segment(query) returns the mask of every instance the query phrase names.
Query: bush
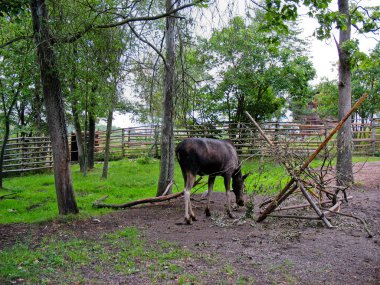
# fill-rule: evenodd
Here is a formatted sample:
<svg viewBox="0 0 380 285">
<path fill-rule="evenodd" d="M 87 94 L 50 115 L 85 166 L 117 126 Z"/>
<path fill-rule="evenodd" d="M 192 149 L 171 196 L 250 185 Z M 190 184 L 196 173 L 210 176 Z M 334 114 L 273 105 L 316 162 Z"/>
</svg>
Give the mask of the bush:
<svg viewBox="0 0 380 285">
<path fill-rule="evenodd" d="M 122 155 L 120 154 L 122 153 L 113 153 L 111 152 L 109 157 L 109 161 L 117 161 L 123 159 Z M 95 161 L 104 161 L 104 152 L 98 152 L 100 153 L 95 153 Z"/>
<path fill-rule="evenodd" d="M 155 160 L 150 157 L 146 155 L 143 156 L 141 156 L 136 159 L 136 162 L 142 165 L 146 165 L 151 163 Z"/>
</svg>

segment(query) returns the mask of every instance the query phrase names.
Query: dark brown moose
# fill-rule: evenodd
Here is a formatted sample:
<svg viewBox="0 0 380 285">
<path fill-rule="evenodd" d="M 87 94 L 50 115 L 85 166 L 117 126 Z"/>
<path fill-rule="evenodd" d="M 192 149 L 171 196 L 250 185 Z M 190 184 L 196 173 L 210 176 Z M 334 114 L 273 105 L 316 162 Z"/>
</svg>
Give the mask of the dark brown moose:
<svg viewBox="0 0 380 285">
<path fill-rule="evenodd" d="M 236 197 L 236 203 L 240 206 L 244 205 L 243 195 L 244 185 L 244 180 L 249 174 L 242 176 L 240 164 L 235 147 L 230 141 L 205 138 L 187 138 L 176 146 L 176 155 L 180 165 L 184 179 L 185 221 L 187 224 L 191 224 L 191 220 L 196 221 L 196 217 L 193 212 L 190 197 L 190 191 L 194 185 L 196 175 L 204 176 L 208 174 L 208 183 L 207 206 L 205 210 L 206 216 L 210 216 L 210 198 L 216 176 L 223 176 L 227 199 L 227 213 L 232 219 L 230 200 L 230 182 L 232 177 L 232 187 Z"/>
</svg>

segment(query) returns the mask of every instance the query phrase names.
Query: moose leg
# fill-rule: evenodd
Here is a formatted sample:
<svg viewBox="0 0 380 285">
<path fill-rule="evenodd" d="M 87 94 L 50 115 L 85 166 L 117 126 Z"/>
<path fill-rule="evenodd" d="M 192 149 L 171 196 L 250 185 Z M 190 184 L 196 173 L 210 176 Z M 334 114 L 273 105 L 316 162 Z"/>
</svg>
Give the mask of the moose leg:
<svg viewBox="0 0 380 285">
<path fill-rule="evenodd" d="M 211 194 L 213 190 L 213 186 L 215 181 L 215 176 L 209 176 L 208 182 L 208 186 L 207 201 L 207 206 L 205 210 L 205 213 L 207 217 L 211 216 L 210 207 L 210 202 Z"/>
<path fill-rule="evenodd" d="M 224 177 L 224 182 L 226 191 L 227 201 L 227 213 L 230 218 L 234 218 L 231 211 L 231 195 L 230 186 L 231 176 L 227 175 L 225 176 Z"/>
<path fill-rule="evenodd" d="M 195 179 L 195 175 L 191 174 L 192 173 L 187 173 L 186 178 L 184 193 L 185 207 L 185 221 L 187 224 L 191 224 L 191 220 L 195 221 L 197 219 L 196 218 L 192 210 L 192 208 L 190 198 L 190 192 L 194 184 Z"/>
</svg>

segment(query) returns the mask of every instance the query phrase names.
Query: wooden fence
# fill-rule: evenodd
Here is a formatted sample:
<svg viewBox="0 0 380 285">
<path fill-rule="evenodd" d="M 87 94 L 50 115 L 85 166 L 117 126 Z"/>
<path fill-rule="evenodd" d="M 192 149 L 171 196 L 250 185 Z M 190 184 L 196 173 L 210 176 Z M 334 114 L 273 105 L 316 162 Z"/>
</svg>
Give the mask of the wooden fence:
<svg viewBox="0 0 380 285">
<path fill-rule="evenodd" d="M 4 156 L 3 173 L 17 173 L 30 171 L 34 171 L 51 168 L 53 164 L 51 145 L 50 138 L 48 137 L 21 137 L 17 138 L 13 138 L 9 139 L 6 148 Z"/>
<path fill-rule="evenodd" d="M 211 137 L 221 139 L 230 139 L 238 150 L 239 156 L 243 158 L 264 155 L 265 145 L 254 126 L 250 123 L 221 123 L 216 125 L 201 125 L 181 127 L 175 130 L 175 137 L 176 143 L 188 137 Z M 14 138 L 10 139 L 6 149 L 3 173 L 21 172 L 52 168 L 52 157 L 50 139 L 46 137 L 26 137 L 24 138 Z M 336 123 L 331 123 L 312 125 L 295 122 L 267 122 L 260 125 L 276 144 L 287 144 L 290 151 L 310 152 L 314 151 Z M 123 157 L 134 158 L 147 155 L 159 156 L 160 130 L 159 126 L 153 127 L 145 126 L 113 130 L 111 136 L 111 156 L 119 158 Z M 368 123 L 353 122 L 352 126 L 353 132 L 353 155 L 380 156 L 380 119 L 375 119 Z M 96 160 L 102 160 L 105 144 L 105 132 L 96 132 Z M 77 155 L 75 136 L 71 136 L 72 161 Z M 331 144 L 336 143 L 333 138 Z"/>
</svg>

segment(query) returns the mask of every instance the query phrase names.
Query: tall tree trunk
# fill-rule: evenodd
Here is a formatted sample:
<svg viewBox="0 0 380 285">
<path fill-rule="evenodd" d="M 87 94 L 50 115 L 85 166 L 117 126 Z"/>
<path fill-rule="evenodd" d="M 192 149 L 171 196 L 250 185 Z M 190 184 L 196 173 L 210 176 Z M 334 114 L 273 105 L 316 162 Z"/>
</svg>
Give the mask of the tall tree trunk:
<svg viewBox="0 0 380 285">
<path fill-rule="evenodd" d="M 95 111 L 96 105 L 94 92 L 96 91 L 96 87 L 92 87 L 92 92 L 90 98 L 90 106 L 88 114 L 89 118 L 88 119 L 88 142 L 87 147 L 88 145 L 87 151 L 88 165 L 88 169 L 92 169 L 94 168 L 94 164 L 95 158 L 94 160 L 95 150 L 95 138 L 96 120 Z"/>
<path fill-rule="evenodd" d="M 6 112 L 5 119 L 5 132 L 4 132 L 2 144 L 0 152 L 0 189 L 3 188 L 3 179 L 4 175 L 3 171 L 4 159 L 5 152 L 8 141 L 10 130 L 10 121 L 9 116 Z M 13 109 L 13 106 L 12 107 Z M 10 115 L 10 112 L 9 113 Z"/>
<path fill-rule="evenodd" d="M 350 55 L 343 48 L 344 43 L 350 40 L 351 36 L 351 24 L 349 12 L 349 0 L 338 0 L 338 4 L 339 12 L 346 16 L 346 28 L 340 28 L 338 51 L 339 57 L 339 119 L 340 121 L 351 108 L 351 78 Z M 337 138 L 337 181 L 338 185 L 350 185 L 353 181 L 352 156 L 352 140 L 351 119 L 348 119 L 341 128 L 338 133 Z"/>
<path fill-rule="evenodd" d="M 19 100 L 19 104 L 20 105 L 16 104 L 16 108 L 18 116 L 18 124 L 20 128 L 21 126 L 21 137 L 26 137 L 27 135 L 27 134 L 24 127 L 26 126 L 25 113 L 26 109 L 25 111 L 26 106 L 24 98 L 19 98 L 22 100 Z"/>
<path fill-rule="evenodd" d="M 14 107 L 20 94 L 23 78 L 23 76 L 21 76 L 19 82 L 16 92 L 14 92 L 12 100 L 7 110 L 7 106 L 6 101 L 6 97 L 4 93 L 1 93 L 1 100 L 4 117 L 5 130 L 4 132 L 2 144 L 0 152 L 0 188 L 3 188 L 3 182 L 4 172 L 3 174 L 4 158 L 5 154 L 6 146 L 8 142 L 10 131 L 10 117 Z M 0 81 L 0 87 L 3 88 L 3 87 Z"/>
<path fill-rule="evenodd" d="M 174 174 L 174 133 L 173 129 L 174 121 L 174 92 L 175 80 L 174 76 L 175 72 L 175 17 L 170 16 L 166 18 L 166 37 L 165 41 L 166 47 L 166 58 L 164 82 L 163 118 L 162 120 L 161 141 L 161 149 L 160 172 L 157 191 L 157 196 L 161 196 L 164 192 L 168 184 L 173 180 Z M 172 8 L 173 4 L 173 0 L 166 0 L 166 11 L 169 12 Z M 170 194 L 172 190 L 171 187 L 166 194 Z"/>
<path fill-rule="evenodd" d="M 86 171 L 85 148 L 85 139 L 82 133 L 82 129 L 80 121 L 80 116 L 78 108 L 78 101 L 75 97 L 71 101 L 71 105 L 73 120 L 75 135 L 75 139 L 77 146 L 78 161 L 80 168 L 80 172 L 84 174 Z M 70 92 L 74 95 L 77 88 L 76 80 L 77 82 L 77 71 L 75 61 L 71 63 L 72 67 L 72 74 L 70 86 Z M 78 55 L 77 46 L 73 44 L 73 54 L 75 60 Z"/>
<path fill-rule="evenodd" d="M 44 0 L 30 0 L 30 6 L 32 14 L 32 18 L 34 34 L 34 38 L 37 48 L 37 54 L 39 61 L 40 71 L 47 117 L 50 138 L 52 145 L 54 165 L 55 185 L 58 203 L 58 209 L 60 215 L 79 212 L 75 198 L 71 177 L 70 168 L 70 156 L 65 119 L 64 106 L 62 96 L 61 83 L 59 77 L 57 64 L 51 43 L 51 38 L 48 23 L 48 12 Z"/>
<path fill-rule="evenodd" d="M 85 167 L 86 167 L 85 163 L 84 144 L 84 138 L 82 134 L 82 130 L 80 122 L 76 100 L 74 99 L 72 103 L 72 110 L 73 120 L 76 138 L 76 140 L 78 151 L 78 161 L 80 166 L 80 170 L 83 174 L 85 171 Z"/>
<path fill-rule="evenodd" d="M 106 139 L 105 145 L 104 156 L 104 161 L 102 174 L 102 178 L 105 179 L 107 178 L 108 174 L 108 170 L 110 151 L 110 140 L 112 129 L 113 110 L 114 108 L 112 102 L 108 112 L 107 122 Z"/>
</svg>

